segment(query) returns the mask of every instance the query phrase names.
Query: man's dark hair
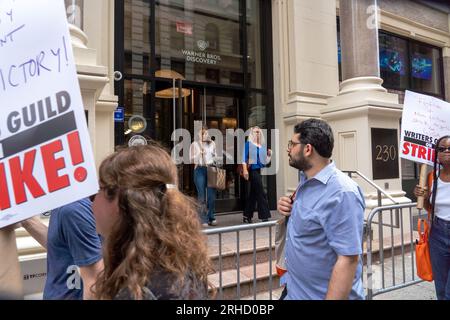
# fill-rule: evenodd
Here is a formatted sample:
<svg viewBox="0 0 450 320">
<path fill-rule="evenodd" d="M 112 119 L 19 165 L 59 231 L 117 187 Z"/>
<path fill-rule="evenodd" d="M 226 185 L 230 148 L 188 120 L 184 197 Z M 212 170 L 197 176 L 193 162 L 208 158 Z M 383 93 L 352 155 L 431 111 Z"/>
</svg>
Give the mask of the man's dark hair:
<svg viewBox="0 0 450 320">
<path fill-rule="evenodd" d="M 331 158 L 334 145 L 334 140 L 332 131 L 330 126 L 324 121 L 319 119 L 315 119 L 311 118 L 304 121 L 298 124 L 294 128 L 294 134 L 300 134 L 300 142 L 303 144 L 311 144 L 319 154 L 321 156 L 325 158 Z"/>
</svg>

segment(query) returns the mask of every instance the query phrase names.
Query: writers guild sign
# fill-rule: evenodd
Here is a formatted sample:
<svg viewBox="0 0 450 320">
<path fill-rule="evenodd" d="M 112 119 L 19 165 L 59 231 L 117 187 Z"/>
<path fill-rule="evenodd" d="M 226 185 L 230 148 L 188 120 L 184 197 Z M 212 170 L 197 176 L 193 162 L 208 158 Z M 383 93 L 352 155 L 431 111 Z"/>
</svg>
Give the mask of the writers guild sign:
<svg viewBox="0 0 450 320">
<path fill-rule="evenodd" d="M 373 179 L 392 179 L 399 178 L 398 144 L 398 134 L 396 129 L 371 128 L 372 153 L 372 157 Z"/>
</svg>

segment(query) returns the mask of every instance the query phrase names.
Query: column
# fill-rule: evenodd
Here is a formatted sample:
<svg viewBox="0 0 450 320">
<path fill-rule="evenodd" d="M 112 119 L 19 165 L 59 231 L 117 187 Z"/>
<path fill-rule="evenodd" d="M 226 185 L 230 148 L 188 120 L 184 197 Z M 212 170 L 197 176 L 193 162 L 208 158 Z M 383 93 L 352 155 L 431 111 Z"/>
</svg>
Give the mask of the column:
<svg viewBox="0 0 450 320">
<path fill-rule="evenodd" d="M 298 175 L 295 169 L 289 167 L 286 152 L 286 143 L 291 138 L 295 124 L 307 118 L 321 116 L 321 109 L 327 106 L 327 99 L 337 95 L 339 91 L 337 48 L 336 2 L 328 0 L 272 0 L 272 16 L 274 73 L 275 123 L 276 128 L 280 128 L 280 145 L 278 149 L 280 165 L 277 177 L 277 196 L 292 194 L 298 183 Z"/>
<path fill-rule="evenodd" d="M 380 78 L 379 68 L 378 31 L 377 25 L 379 20 L 377 9 L 377 0 L 346 0 L 340 2 L 340 30 L 342 57 L 342 74 L 343 80 L 340 90 L 340 94 L 360 90 L 375 90 L 385 92 L 387 91 L 381 87 L 382 80 Z"/>
<path fill-rule="evenodd" d="M 443 71 L 445 87 L 445 98 L 447 102 L 450 102 L 450 47 L 444 47 L 443 50 Z"/>
<path fill-rule="evenodd" d="M 75 47 L 87 48 L 86 45 L 88 40 L 86 35 L 83 31 L 84 23 L 83 19 L 84 5 L 84 0 L 65 0 L 66 12 L 67 18 L 69 25 L 69 29 L 71 36 L 72 45 Z"/>
<path fill-rule="evenodd" d="M 370 16 L 368 17 L 366 13 L 367 10 L 371 11 L 371 7 L 376 8 L 376 0 L 347 0 L 340 2 L 340 26 L 341 34 L 342 60 L 342 70 L 343 80 L 349 79 L 362 76 L 370 76 L 379 77 L 378 56 L 378 31 L 376 25 L 376 19 L 372 20 Z"/>
<path fill-rule="evenodd" d="M 343 81 L 340 85 L 339 94 L 335 97 L 328 99 L 328 105 L 321 110 L 321 116 L 330 123 L 335 135 L 335 146 L 333 154 L 333 159 L 341 170 L 359 171 L 387 192 L 398 202 L 410 202 L 402 191 L 400 163 L 398 155 L 399 120 L 403 109 L 398 103 L 398 96 L 387 92 L 382 86 L 383 81 L 380 77 L 379 68 L 378 23 L 380 18 L 376 0 L 346 0 L 339 3 L 340 27 Z M 377 146 L 382 147 L 388 140 L 397 149 L 396 158 L 391 161 L 389 170 L 386 163 L 381 163 L 380 157 L 376 155 Z M 360 178 L 355 178 L 365 192 L 367 209 L 377 206 L 377 193 L 375 189 Z M 394 204 L 387 199 L 383 199 L 383 204 Z M 386 129 L 381 131 L 376 129 Z"/>
<path fill-rule="evenodd" d="M 77 27 L 81 30 L 83 30 L 83 4 L 84 0 L 65 0 L 67 19 L 69 23 Z"/>
</svg>

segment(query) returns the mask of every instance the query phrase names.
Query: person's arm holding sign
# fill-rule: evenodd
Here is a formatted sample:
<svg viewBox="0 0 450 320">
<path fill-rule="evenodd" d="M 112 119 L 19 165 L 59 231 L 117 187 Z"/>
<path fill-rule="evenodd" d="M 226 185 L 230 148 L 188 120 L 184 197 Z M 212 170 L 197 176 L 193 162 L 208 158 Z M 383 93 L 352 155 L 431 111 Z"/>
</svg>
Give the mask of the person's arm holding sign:
<svg viewBox="0 0 450 320">
<path fill-rule="evenodd" d="M 417 198 L 417 209 L 429 209 L 429 199 L 430 191 L 427 187 L 427 174 L 426 166 L 433 166 L 434 157 L 436 152 L 435 148 L 438 138 L 446 135 L 450 133 L 450 126 L 447 120 L 450 116 L 450 104 L 437 98 L 408 91 L 406 90 L 402 115 L 402 125 L 400 145 L 400 157 L 420 164 L 420 172 L 419 183 L 414 190 L 414 194 Z"/>
<path fill-rule="evenodd" d="M 47 243 L 48 227 L 40 220 L 39 216 L 36 216 L 29 219 L 22 221 L 21 223 L 24 229 L 40 244 L 45 248 L 47 249 Z"/>
<path fill-rule="evenodd" d="M 419 184 L 415 186 L 414 191 L 413 191 L 415 196 L 419 199 L 421 196 L 423 199 L 423 207 L 425 210 L 429 210 L 430 205 L 429 201 L 430 193 L 427 186 L 423 187 L 422 188 Z"/>
<path fill-rule="evenodd" d="M 0 228 L 0 252 L 2 260 L 0 264 L 0 299 L 19 299 L 23 298 L 22 278 L 17 253 L 15 232 L 13 227 Z"/>
</svg>

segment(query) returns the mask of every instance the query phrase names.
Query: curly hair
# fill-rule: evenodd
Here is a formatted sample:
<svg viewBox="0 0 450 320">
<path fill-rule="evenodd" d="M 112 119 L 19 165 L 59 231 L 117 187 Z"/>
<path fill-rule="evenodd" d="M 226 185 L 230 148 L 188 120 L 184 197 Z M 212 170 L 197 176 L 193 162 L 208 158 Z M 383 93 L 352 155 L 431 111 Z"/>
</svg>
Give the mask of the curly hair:
<svg viewBox="0 0 450 320">
<path fill-rule="evenodd" d="M 142 290 L 151 283 L 153 275 L 160 269 L 172 275 L 177 287 L 185 282 L 189 274 L 206 289 L 208 284 L 207 277 L 212 268 L 207 252 L 206 240 L 197 217 L 195 202 L 176 189 L 166 188 L 167 184 L 177 185 L 177 169 L 166 150 L 157 145 L 147 145 L 121 149 L 106 158 L 99 168 L 100 184 L 108 199 L 112 201 L 118 197 L 119 213 L 119 220 L 106 240 L 104 251 L 105 268 L 95 285 L 96 296 L 100 299 L 113 299 L 125 288 L 134 299 L 143 299 Z"/>
<path fill-rule="evenodd" d="M 331 158 L 334 145 L 334 139 L 332 130 L 328 123 L 320 119 L 311 118 L 295 125 L 294 130 L 294 134 L 300 134 L 300 142 L 304 144 L 311 144 L 316 150 L 319 155 L 325 158 Z"/>
</svg>

